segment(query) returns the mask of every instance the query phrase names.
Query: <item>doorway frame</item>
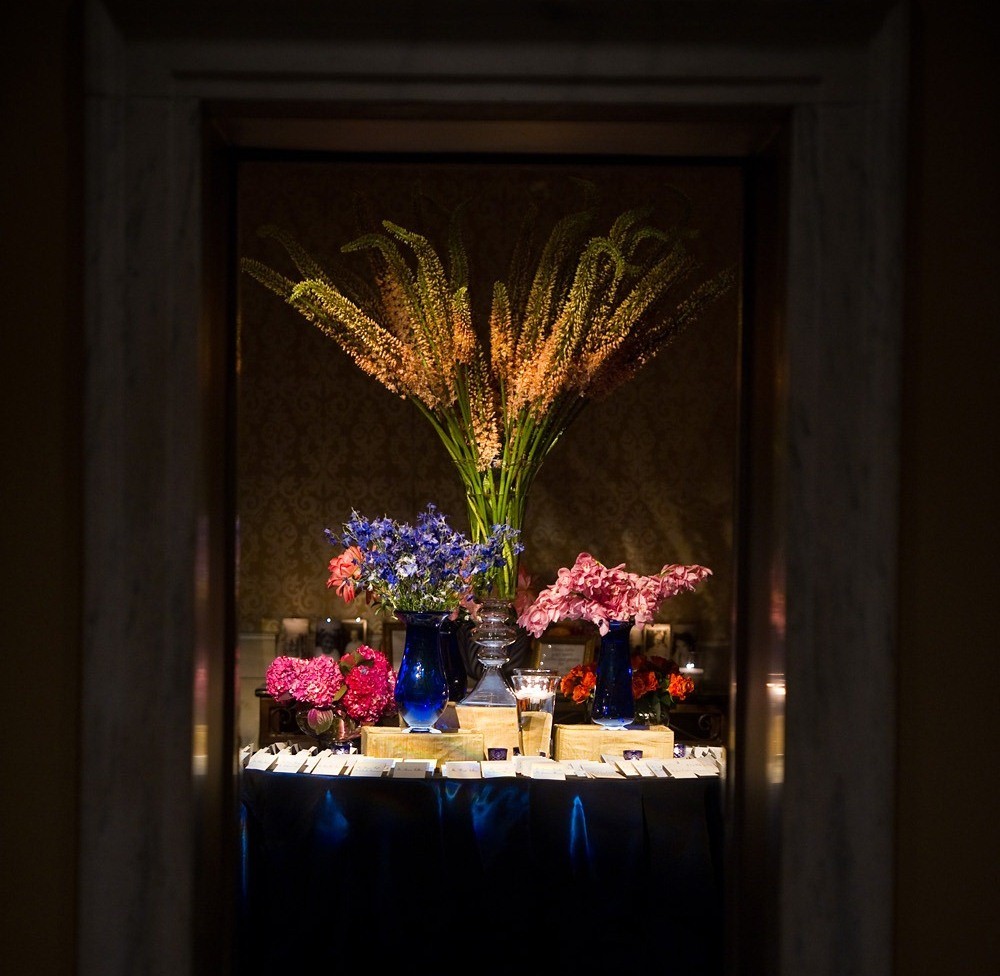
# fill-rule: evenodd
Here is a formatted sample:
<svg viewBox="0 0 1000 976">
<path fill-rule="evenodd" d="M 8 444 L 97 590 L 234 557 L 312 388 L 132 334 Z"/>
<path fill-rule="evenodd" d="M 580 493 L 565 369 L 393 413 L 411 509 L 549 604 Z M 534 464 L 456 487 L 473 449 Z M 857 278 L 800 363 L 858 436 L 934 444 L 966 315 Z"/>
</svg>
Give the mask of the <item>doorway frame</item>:
<svg viewBox="0 0 1000 976">
<path fill-rule="evenodd" d="M 329 142 L 398 139 L 401 124 L 444 149 L 453 135 L 468 152 L 498 138 L 542 152 L 601 134 L 619 155 L 656 139 L 675 156 L 744 154 L 762 188 L 754 226 L 785 244 L 754 271 L 747 321 L 769 316 L 768 328 L 755 332 L 741 513 L 740 578 L 733 696 L 738 749 L 734 777 L 743 813 L 729 825 L 734 912 L 726 921 L 731 965 L 743 973 L 891 973 L 896 539 L 906 21 L 903 6 L 855 5 L 748 5 L 735 17 L 727 4 L 620 4 L 615 24 L 595 26 L 590 3 L 507 4 L 497 36 L 453 16 L 447 2 L 420 4 L 420 25 L 401 17 L 393 26 L 358 11 L 344 23 L 273 24 L 266 4 L 207 15 L 183 8 L 139 18 L 126 3 L 87 6 L 86 180 L 85 593 L 78 962 L 80 974 L 226 973 L 231 963 L 237 862 L 235 844 L 233 469 L 226 442 L 232 410 L 231 245 L 230 153 L 234 147 L 329 148 Z M 782 775 L 767 767 L 769 725 L 768 679 L 780 675 L 787 691 Z M 841 703 L 844 671 L 866 676 L 852 687 L 851 707 L 867 724 L 844 724 Z"/>
</svg>

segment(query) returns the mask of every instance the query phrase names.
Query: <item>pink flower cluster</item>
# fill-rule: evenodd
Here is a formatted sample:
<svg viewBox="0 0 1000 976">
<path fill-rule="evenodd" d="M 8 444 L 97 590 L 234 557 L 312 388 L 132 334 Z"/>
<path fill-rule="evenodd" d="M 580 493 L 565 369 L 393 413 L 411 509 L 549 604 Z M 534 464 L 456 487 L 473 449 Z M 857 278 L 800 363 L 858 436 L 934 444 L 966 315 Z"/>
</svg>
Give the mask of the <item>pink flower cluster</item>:
<svg viewBox="0 0 1000 976">
<path fill-rule="evenodd" d="M 277 701 L 306 703 L 320 709 L 333 709 L 362 724 L 371 724 L 395 710 L 394 693 L 396 675 L 384 653 L 362 644 L 358 649 L 341 657 L 321 655 L 312 658 L 276 657 L 266 671 L 266 691 Z"/>
<path fill-rule="evenodd" d="M 536 637 L 540 637 L 549 625 L 563 619 L 585 619 L 598 626 L 601 635 L 607 634 L 610 621 L 633 621 L 640 626 L 651 622 L 663 601 L 679 593 L 692 590 L 711 573 L 710 569 L 697 565 L 687 566 L 676 564 L 665 565 L 657 575 L 643 576 L 625 571 L 624 564 L 608 568 L 588 553 L 580 553 L 572 568 L 560 568 L 555 583 L 540 592 L 537 598 L 518 617 L 518 624 Z"/>
</svg>

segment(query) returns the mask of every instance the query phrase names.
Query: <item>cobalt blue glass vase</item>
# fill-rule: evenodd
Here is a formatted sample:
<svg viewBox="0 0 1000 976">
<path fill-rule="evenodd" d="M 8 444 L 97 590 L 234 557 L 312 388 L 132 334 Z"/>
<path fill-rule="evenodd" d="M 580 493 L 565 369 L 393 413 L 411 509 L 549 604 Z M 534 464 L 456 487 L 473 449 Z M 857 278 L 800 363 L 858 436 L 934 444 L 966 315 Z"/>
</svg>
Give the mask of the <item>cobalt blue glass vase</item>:
<svg viewBox="0 0 1000 976">
<path fill-rule="evenodd" d="M 461 623 L 458 619 L 449 617 L 443 621 L 440 630 L 440 639 L 448 686 L 449 700 L 455 702 L 460 702 L 466 694 L 468 676 L 458 640 L 458 633 Z"/>
<path fill-rule="evenodd" d="M 622 728 L 632 723 L 634 716 L 634 701 L 632 687 L 631 651 L 629 637 L 632 626 L 631 621 L 609 621 L 609 632 L 601 637 L 596 673 L 596 681 L 590 719 L 595 723 L 610 729 Z"/>
<path fill-rule="evenodd" d="M 396 680 L 394 695 L 398 713 L 411 731 L 435 731 L 434 726 L 445 710 L 449 693 L 447 674 L 441 650 L 441 627 L 450 615 L 445 611 L 398 611 L 397 615 L 405 625 L 404 649 Z"/>
</svg>

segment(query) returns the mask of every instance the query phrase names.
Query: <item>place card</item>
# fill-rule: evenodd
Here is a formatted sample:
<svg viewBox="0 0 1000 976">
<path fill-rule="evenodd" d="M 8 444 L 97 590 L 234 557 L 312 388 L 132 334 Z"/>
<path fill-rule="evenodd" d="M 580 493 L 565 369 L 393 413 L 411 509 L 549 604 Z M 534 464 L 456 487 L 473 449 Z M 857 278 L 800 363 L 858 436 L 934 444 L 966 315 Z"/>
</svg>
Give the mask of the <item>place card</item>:
<svg viewBox="0 0 1000 976">
<path fill-rule="evenodd" d="M 343 754 L 337 754 L 327 753 L 321 755 L 318 763 L 311 767 L 310 772 L 314 775 L 319 775 L 338 776 L 343 772 L 347 764 L 347 757 Z"/>
<path fill-rule="evenodd" d="M 301 772 L 304 773 L 312 773 L 314 769 L 323 758 L 329 753 L 326 749 L 315 753 L 299 753 L 305 756 L 305 760 Z"/>
<path fill-rule="evenodd" d="M 553 762 L 548 763 L 539 763 L 531 765 L 528 774 L 531 779 L 542 780 L 566 780 L 566 774 L 565 770 L 559 763 Z"/>
<path fill-rule="evenodd" d="M 695 766 L 695 771 L 698 776 L 719 776 L 721 771 L 718 763 L 714 758 L 705 757 L 687 761 Z"/>
<path fill-rule="evenodd" d="M 669 776 L 664 766 L 664 761 L 660 759 L 650 759 L 642 761 L 651 774 L 656 777 L 665 778 Z"/>
<path fill-rule="evenodd" d="M 548 757 L 519 755 L 514 758 L 516 769 L 518 774 L 528 777 L 532 776 L 532 769 L 538 765 L 555 765 L 557 761 Z"/>
<path fill-rule="evenodd" d="M 514 760 L 495 760 L 493 761 L 485 761 L 480 764 L 482 778 L 493 778 L 516 777 L 518 773 L 517 766 Z"/>
<path fill-rule="evenodd" d="M 647 760 L 639 758 L 641 759 L 634 759 L 631 761 L 638 774 L 642 777 L 652 778 L 655 775 L 653 771 L 650 767 L 650 763 L 654 760 Z"/>
<path fill-rule="evenodd" d="M 436 760 L 430 759 L 402 759 L 396 760 L 391 770 L 391 778 L 397 778 L 426 779 L 432 775 L 436 766 Z"/>
<path fill-rule="evenodd" d="M 610 764 L 617 767 L 626 778 L 638 778 L 642 775 L 636 765 L 636 760 L 632 759 L 619 758 L 605 759 L 606 763 L 610 761 Z"/>
<path fill-rule="evenodd" d="M 353 776 L 379 778 L 388 773 L 392 768 L 394 760 L 385 758 L 358 756 L 351 766 L 349 775 Z"/>
<path fill-rule="evenodd" d="M 302 753 L 281 752 L 272 770 L 279 773 L 298 773 L 302 770 L 306 763 L 307 756 Z"/>
<path fill-rule="evenodd" d="M 692 760 L 680 759 L 674 759 L 663 762 L 667 772 L 672 778 L 697 778 L 698 774 L 695 770 Z"/>
<path fill-rule="evenodd" d="M 601 760 L 605 763 L 618 768 L 626 775 L 633 776 L 641 775 L 640 774 L 635 764 L 637 759 L 631 758 L 625 758 L 621 754 L 613 753 L 606 753 L 601 756 Z"/>
<path fill-rule="evenodd" d="M 442 769 L 443 775 L 448 778 L 465 779 L 478 779 L 482 778 L 481 765 L 478 761 L 468 761 L 459 760 L 455 761 L 448 761 L 443 764 Z"/>
<path fill-rule="evenodd" d="M 622 778 L 622 775 L 615 765 L 596 760 L 583 760 L 580 765 L 589 778 Z"/>
<path fill-rule="evenodd" d="M 275 762 L 277 757 L 274 753 L 267 749 L 260 749 L 249 760 L 246 765 L 246 769 L 252 769 L 265 770 L 270 769 Z"/>
</svg>

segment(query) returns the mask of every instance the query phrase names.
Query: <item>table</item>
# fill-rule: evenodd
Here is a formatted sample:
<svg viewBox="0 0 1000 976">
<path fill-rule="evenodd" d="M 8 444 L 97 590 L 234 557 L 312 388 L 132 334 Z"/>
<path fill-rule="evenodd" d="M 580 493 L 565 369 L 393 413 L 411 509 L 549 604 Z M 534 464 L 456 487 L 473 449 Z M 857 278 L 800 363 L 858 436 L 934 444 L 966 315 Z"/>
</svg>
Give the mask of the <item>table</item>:
<svg viewBox="0 0 1000 976">
<path fill-rule="evenodd" d="M 336 777 L 243 770 L 240 788 L 243 846 L 240 934 L 240 976 L 320 968 L 342 971 L 344 940 L 353 940 L 353 951 L 372 952 L 372 966 L 405 964 L 408 976 L 429 976 L 443 968 L 487 976 L 516 967 L 544 973 L 588 974 L 616 965 L 616 972 L 709 976 L 722 973 L 722 790 L 719 778 L 538 781 L 523 777 L 485 780 Z"/>
</svg>

